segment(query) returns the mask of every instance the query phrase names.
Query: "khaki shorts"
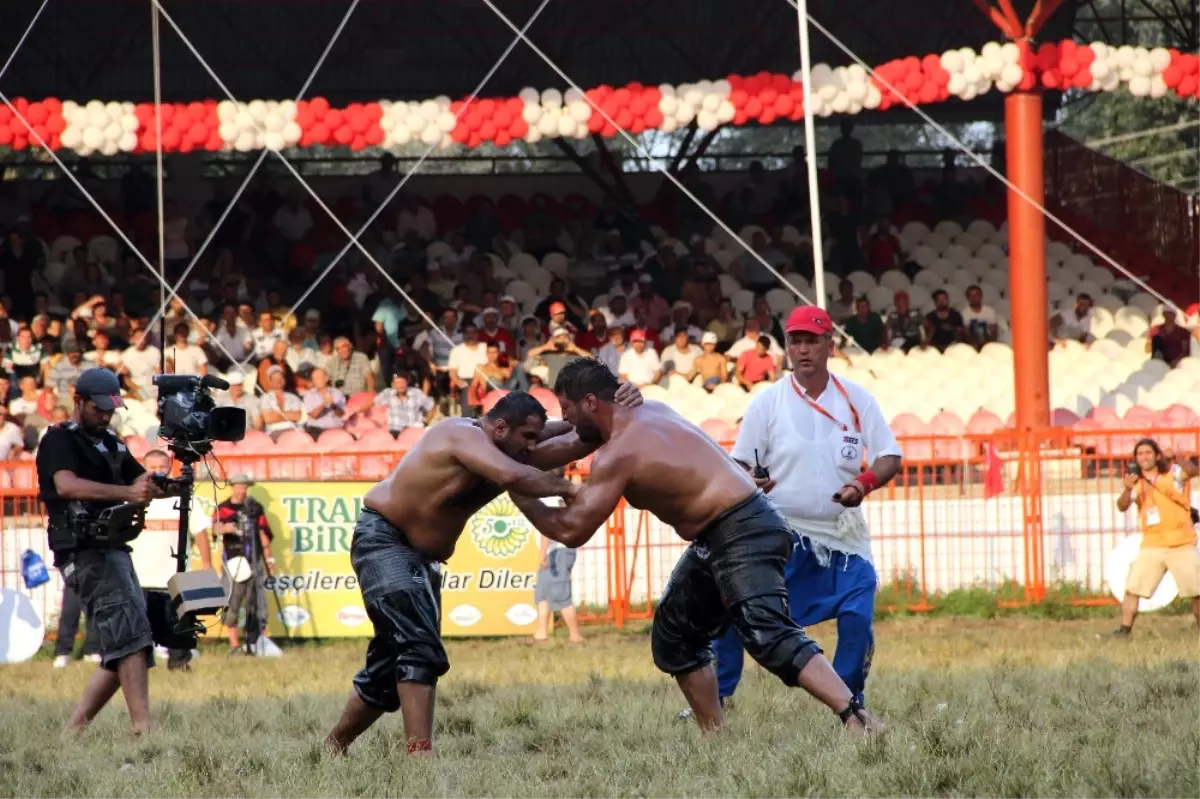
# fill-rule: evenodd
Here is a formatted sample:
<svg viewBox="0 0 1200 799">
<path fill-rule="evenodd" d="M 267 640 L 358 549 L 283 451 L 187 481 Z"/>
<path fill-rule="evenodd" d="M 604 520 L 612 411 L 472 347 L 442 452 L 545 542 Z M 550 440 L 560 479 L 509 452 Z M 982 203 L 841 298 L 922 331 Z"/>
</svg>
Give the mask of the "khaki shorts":
<svg viewBox="0 0 1200 799">
<path fill-rule="evenodd" d="M 1200 553 L 1194 545 L 1166 548 L 1141 548 L 1130 568 L 1125 587 L 1126 593 L 1145 598 L 1151 597 L 1168 571 L 1174 577 L 1180 597 L 1191 598 L 1200 597 Z"/>
</svg>

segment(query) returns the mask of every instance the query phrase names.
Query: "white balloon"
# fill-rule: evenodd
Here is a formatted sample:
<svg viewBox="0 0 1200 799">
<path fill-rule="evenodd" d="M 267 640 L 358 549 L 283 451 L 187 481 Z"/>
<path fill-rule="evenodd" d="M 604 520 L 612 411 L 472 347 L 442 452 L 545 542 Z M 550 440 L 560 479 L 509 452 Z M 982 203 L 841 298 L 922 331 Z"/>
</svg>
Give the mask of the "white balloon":
<svg viewBox="0 0 1200 799">
<path fill-rule="evenodd" d="M 106 141 L 119 142 L 124 133 L 124 130 L 119 123 L 114 121 L 104 128 L 103 134 Z"/>
<path fill-rule="evenodd" d="M 546 107 L 556 109 L 562 107 L 563 99 L 561 92 L 553 88 L 543 90 L 541 97 L 542 104 Z"/>
<path fill-rule="evenodd" d="M 267 150 L 276 151 L 282 150 L 286 146 L 286 142 L 281 131 L 267 131 L 264 137 L 264 144 Z"/>
<path fill-rule="evenodd" d="M 1123 67 L 1132 67 L 1136 57 L 1135 51 L 1133 47 L 1129 45 L 1122 45 L 1116 49 L 1116 56 L 1118 64 Z"/>
<path fill-rule="evenodd" d="M 969 83 L 963 74 L 951 72 L 947 88 L 950 94 L 957 97 L 962 97 L 968 85 L 973 87 L 973 83 Z"/>
<path fill-rule="evenodd" d="M 714 93 L 709 93 L 704 96 L 701 106 L 703 110 L 715 112 L 720 106 L 723 97 Z"/>
<path fill-rule="evenodd" d="M 390 105 L 387 111 L 387 115 L 398 121 L 406 120 L 409 115 L 409 108 L 407 102 L 398 102 Z"/>
<path fill-rule="evenodd" d="M 123 130 L 136 132 L 140 124 L 139 120 L 135 114 L 129 113 L 131 114 L 124 114 L 120 120 L 120 124 Z"/>
<path fill-rule="evenodd" d="M 425 100 L 419 104 L 419 114 L 428 122 L 435 122 L 440 115 L 441 109 L 436 101 L 432 100 Z M 429 144 L 435 143 L 433 142 L 426 142 Z"/>
<path fill-rule="evenodd" d="M 278 133 L 282 131 L 286 124 L 286 119 L 277 110 L 268 112 L 264 120 L 264 127 L 267 132 L 272 133 Z M 271 148 L 275 150 L 280 148 Z"/>
<path fill-rule="evenodd" d="M 542 106 L 535 104 L 526 104 L 522 111 L 522 117 L 529 125 L 535 125 L 542 117 L 544 112 Z"/>
<path fill-rule="evenodd" d="M 220 122 L 218 130 L 219 136 L 225 141 L 229 141 L 236 140 L 240 134 L 240 128 L 233 122 Z"/>
<path fill-rule="evenodd" d="M 1118 65 L 1117 72 L 1118 79 L 1122 82 L 1129 82 L 1135 75 L 1134 71 L 1132 66 Z"/>
<path fill-rule="evenodd" d="M 851 104 L 851 100 L 847 92 L 842 91 L 837 93 L 830 103 L 831 110 L 835 113 L 842 114 L 846 113 L 849 109 Z"/>
<path fill-rule="evenodd" d="M 942 68 L 953 75 L 961 72 L 965 69 L 965 64 L 960 54 L 957 50 L 950 50 L 943 53 L 940 58 L 940 63 Z"/>
<path fill-rule="evenodd" d="M 732 87 L 730 83 L 727 79 L 719 79 L 721 80 L 714 81 L 712 91 L 717 94 L 723 99 L 728 97 L 732 91 Z"/>
<path fill-rule="evenodd" d="M 245 105 L 245 109 L 255 121 L 260 121 L 265 119 L 269 108 L 264 100 L 256 99 Z"/>
<path fill-rule="evenodd" d="M 1095 60 L 1094 63 L 1108 59 L 1110 57 L 1111 53 L 1109 46 L 1104 42 L 1097 41 L 1086 46 L 1091 48 L 1095 56 Z"/>
<path fill-rule="evenodd" d="M 690 87 L 684 92 L 683 99 L 684 104 L 690 106 L 695 110 L 699 108 L 703 101 L 704 95 L 698 88 Z"/>
<path fill-rule="evenodd" d="M 296 114 L 297 106 L 295 100 L 287 100 L 279 101 L 276 110 L 287 120 L 293 120 Z"/>
<path fill-rule="evenodd" d="M 247 131 L 253 131 L 256 126 L 255 120 L 247 108 L 243 107 L 238 110 L 235 120 L 235 123 L 240 130 Z"/>
<path fill-rule="evenodd" d="M 553 137 L 557 135 L 558 131 L 558 115 L 554 114 L 545 114 L 538 122 L 538 128 L 543 135 L 549 137 Z"/>
<path fill-rule="evenodd" d="M 540 93 L 535 89 L 531 87 L 525 87 L 519 92 L 518 96 L 525 104 L 536 104 L 540 102 Z"/>
<path fill-rule="evenodd" d="M 1021 82 L 1024 72 L 1018 64 L 1010 63 L 1005 66 L 1001 73 L 1001 81 L 1014 87 Z"/>
<path fill-rule="evenodd" d="M 962 59 L 965 66 L 969 66 L 976 63 L 979 57 L 971 48 L 964 46 L 957 51 Z"/>
<path fill-rule="evenodd" d="M 658 87 L 661 94 L 664 98 L 668 97 L 675 98 L 676 94 L 676 90 L 674 86 L 664 83 Z"/>
<path fill-rule="evenodd" d="M 681 127 L 690 124 L 696 116 L 696 109 L 692 104 L 683 103 L 676 109 L 675 117 Z"/>
<path fill-rule="evenodd" d="M 422 114 L 411 115 L 407 120 L 407 124 L 412 131 L 415 138 L 420 137 L 427 128 L 430 127 L 429 122 Z"/>
<path fill-rule="evenodd" d="M 454 113 L 447 111 L 442 111 L 438 116 L 437 125 L 440 130 L 445 133 L 451 133 L 457 125 L 457 119 Z"/>
<path fill-rule="evenodd" d="M 817 115 L 823 117 L 830 117 L 833 113 L 832 105 L 829 101 L 818 99 Z"/>
<path fill-rule="evenodd" d="M 413 137 L 411 129 L 405 124 L 398 124 L 393 128 L 392 135 L 392 140 L 395 145 L 400 146 L 407 145 L 412 141 Z"/>
<path fill-rule="evenodd" d="M 1129 82 L 1129 90 L 1132 95 L 1139 97 L 1149 96 L 1151 89 L 1151 81 L 1149 77 L 1142 76 L 1138 75 L 1133 77 Z"/>
<path fill-rule="evenodd" d="M 832 82 L 820 86 L 814 94 L 823 101 L 827 103 L 831 103 L 842 92 L 839 86 Z"/>
<path fill-rule="evenodd" d="M 659 109 L 665 117 L 673 116 L 679 107 L 679 103 L 676 97 L 672 95 L 664 95 L 659 102 Z"/>
<path fill-rule="evenodd" d="M 847 113 L 852 115 L 860 113 L 863 109 L 862 103 L 855 101 L 851 100 Z"/>
<path fill-rule="evenodd" d="M 65 120 L 69 123 L 73 122 L 74 115 L 80 110 L 80 106 L 72 100 L 67 100 L 62 102 L 62 112 Z"/>
<path fill-rule="evenodd" d="M 1136 76 L 1145 77 L 1149 77 L 1155 73 L 1154 67 L 1148 55 L 1146 57 L 1137 59 L 1133 66 L 1133 71 Z"/>
<path fill-rule="evenodd" d="M 531 144 L 539 142 L 544 137 L 538 127 L 531 125 L 524 139 L 526 142 Z"/>
<path fill-rule="evenodd" d="M 1152 65 L 1155 72 L 1162 72 L 1170 65 L 1171 59 L 1170 52 L 1165 48 L 1157 47 L 1150 51 L 1149 56 Z"/>
<path fill-rule="evenodd" d="M 79 150 L 83 145 L 83 130 L 75 125 L 64 129 L 61 135 L 61 142 L 63 147 L 72 150 Z"/>
<path fill-rule="evenodd" d="M 1094 83 L 1102 80 L 1108 76 L 1112 70 L 1106 61 L 1097 60 L 1092 64 L 1090 69 Z"/>
<path fill-rule="evenodd" d="M 664 116 L 663 123 L 658 127 L 662 132 L 669 133 L 673 132 L 678 129 L 678 124 L 676 119 L 672 116 Z"/>
<path fill-rule="evenodd" d="M 138 137 L 136 131 L 124 131 L 118 143 L 119 150 L 123 152 L 132 152 L 138 147 Z"/>
<path fill-rule="evenodd" d="M 833 71 L 828 64 L 822 63 L 811 65 L 810 72 L 810 76 L 813 88 L 819 88 L 833 83 Z"/>
<path fill-rule="evenodd" d="M 980 54 L 984 59 L 990 60 L 1002 54 L 1002 47 L 1001 43 L 994 41 L 989 41 L 982 46 Z"/>
<path fill-rule="evenodd" d="M 286 124 L 282 134 L 284 138 L 289 145 L 294 144 L 299 141 L 302 136 L 302 131 L 298 123 L 293 120 L 289 120 Z"/>
<path fill-rule="evenodd" d="M 592 112 L 592 108 L 585 99 L 569 104 L 568 109 L 571 116 L 576 122 L 586 124 L 591 117 Z"/>
<path fill-rule="evenodd" d="M 873 83 L 868 86 L 867 98 L 863 101 L 863 108 L 872 110 L 878 108 L 882 101 L 882 94 L 878 88 Z"/>
<path fill-rule="evenodd" d="M 94 105 L 90 102 L 88 106 L 87 117 L 85 124 L 88 126 L 101 128 L 106 127 L 110 120 L 103 105 L 97 102 Z"/>
<path fill-rule="evenodd" d="M 716 129 L 720 124 L 719 119 L 714 111 L 703 110 L 699 112 L 697 119 L 697 124 L 700 129 L 706 131 L 711 131 Z"/>
<path fill-rule="evenodd" d="M 103 146 L 105 142 L 105 135 L 103 129 L 99 127 L 92 126 L 84 128 L 82 138 L 84 147 L 90 150 L 96 150 Z"/>
<path fill-rule="evenodd" d="M 1005 63 L 1019 64 L 1020 58 L 1020 49 L 1014 42 L 1007 42 L 1001 47 Z"/>
<path fill-rule="evenodd" d="M 736 114 L 736 110 L 732 102 L 728 100 L 724 100 L 717 111 L 718 120 L 723 124 L 731 122 L 734 118 Z"/>
<path fill-rule="evenodd" d="M 852 104 L 860 104 L 865 100 L 868 90 L 868 84 L 864 82 L 854 82 L 847 85 L 845 92 Z M 956 75 L 961 78 L 962 76 L 952 72 L 951 79 Z"/>
<path fill-rule="evenodd" d="M 433 99 L 440 110 L 448 110 L 453 102 L 448 95 L 439 95 Z"/>
<path fill-rule="evenodd" d="M 583 101 L 583 92 L 573 87 L 566 90 L 563 94 L 563 103 L 568 106 Z"/>
<path fill-rule="evenodd" d="M 558 119 L 558 136 L 565 138 L 573 136 L 576 130 L 577 124 L 574 118 L 568 114 L 563 114 Z"/>
<path fill-rule="evenodd" d="M 106 115 L 106 111 L 104 105 L 104 103 L 99 100 L 91 100 L 85 106 L 89 116 L 95 116 Z"/>
<path fill-rule="evenodd" d="M 702 94 L 708 95 L 713 92 L 713 82 L 705 79 L 700 81 L 696 84 L 696 88 L 700 90 Z"/>
<path fill-rule="evenodd" d="M 443 140 L 443 135 L 439 128 L 434 125 L 427 125 L 421 134 L 421 141 L 428 146 L 432 147 Z"/>
<path fill-rule="evenodd" d="M 124 115 L 124 110 L 120 102 L 111 101 L 105 104 L 105 114 L 111 119 L 119 119 Z"/>
<path fill-rule="evenodd" d="M 236 118 L 238 109 L 232 101 L 224 100 L 219 102 L 217 106 L 218 120 L 221 122 L 231 122 Z"/>
<path fill-rule="evenodd" d="M 102 155 L 110 157 L 116 155 L 119 151 L 118 141 L 112 140 L 106 140 L 99 150 Z"/>
<path fill-rule="evenodd" d="M 973 100 L 978 94 L 976 85 L 971 83 L 967 83 L 961 92 L 956 96 L 958 96 L 965 101 Z M 952 87 L 954 84 L 954 80 L 952 76 L 950 83 Z"/>
<path fill-rule="evenodd" d="M 256 135 L 250 131 L 243 130 L 237 137 L 233 145 L 236 150 L 240 152 L 249 152 L 258 148 Z"/>
<path fill-rule="evenodd" d="M 851 64 L 845 68 L 845 78 L 848 84 L 851 82 L 861 83 L 865 84 L 869 83 L 869 76 L 866 70 L 858 64 Z"/>
<path fill-rule="evenodd" d="M 985 73 L 991 76 L 997 76 L 1001 74 L 1007 62 L 1002 49 L 998 49 L 987 54 L 981 59 Z"/>
<path fill-rule="evenodd" d="M 1155 74 L 1151 79 L 1151 83 L 1150 96 L 1157 99 L 1166 95 L 1168 91 L 1168 87 L 1161 74 Z"/>
<path fill-rule="evenodd" d="M 984 71 L 980 68 L 980 64 L 973 63 L 966 66 L 961 73 L 967 83 L 976 83 L 985 78 Z"/>
<path fill-rule="evenodd" d="M 1102 83 L 1101 90 L 1106 91 L 1113 91 L 1119 86 L 1121 81 L 1115 72 L 1110 72 L 1109 74 Z"/>
</svg>

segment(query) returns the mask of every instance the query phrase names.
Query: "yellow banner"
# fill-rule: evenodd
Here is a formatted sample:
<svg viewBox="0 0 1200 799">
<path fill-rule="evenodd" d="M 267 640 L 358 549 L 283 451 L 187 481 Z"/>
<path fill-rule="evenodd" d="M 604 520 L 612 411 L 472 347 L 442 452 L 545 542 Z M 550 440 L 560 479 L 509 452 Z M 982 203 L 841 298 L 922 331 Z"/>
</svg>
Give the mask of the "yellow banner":
<svg viewBox="0 0 1200 799">
<path fill-rule="evenodd" d="M 253 486 L 250 494 L 263 506 L 274 537 L 271 551 L 276 560 L 275 576 L 266 580 L 265 589 L 270 618 L 268 634 L 275 638 L 345 637 L 370 636 L 372 631 L 350 562 L 350 545 L 364 494 L 374 483 L 269 482 Z M 533 595 L 539 560 L 539 535 L 504 494 L 469 519 L 454 556 L 442 568 L 442 631 L 445 636 L 491 636 L 531 634 L 536 617 Z M 227 488 L 218 501 L 229 497 Z"/>
</svg>

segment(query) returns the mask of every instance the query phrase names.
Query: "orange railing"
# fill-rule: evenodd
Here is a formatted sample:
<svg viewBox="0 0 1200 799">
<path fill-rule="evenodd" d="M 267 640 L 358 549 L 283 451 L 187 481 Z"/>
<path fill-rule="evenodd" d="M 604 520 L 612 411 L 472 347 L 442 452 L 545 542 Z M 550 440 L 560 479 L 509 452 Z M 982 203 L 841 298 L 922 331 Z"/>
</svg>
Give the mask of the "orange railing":
<svg viewBox="0 0 1200 799">
<path fill-rule="evenodd" d="M 880 606 L 892 609 L 929 610 L 951 592 L 980 589 L 995 593 L 1003 605 L 1025 605 L 1054 597 L 1080 604 L 1109 604 L 1104 575 L 1105 559 L 1119 541 L 1137 530 L 1134 517 L 1116 511 L 1115 499 L 1136 440 L 1149 436 L 1179 455 L 1194 457 L 1200 452 L 1200 428 L 1087 430 L 1063 428 L 1021 435 L 1009 430 L 983 435 L 902 437 L 905 467 L 895 481 L 872 496 L 864 506 L 872 532 L 874 561 L 880 578 Z M 685 543 L 651 515 L 622 505 L 597 536 L 580 550 L 574 574 L 575 595 L 585 618 L 616 623 L 648 618 Z M 31 462 L 0 464 L 6 487 L 0 489 L 0 573 L 7 588 L 20 585 L 20 553 L 28 547 L 46 556 L 44 526 Z M 223 456 L 218 473 L 250 472 L 259 480 L 375 480 L 387 473 L 402 453 L 313 454 L 284 456 Z M 1003 482 L 1002 493 L 988 498 L 985 491 L 989 445 L 995 449 Z M 46 611 L 57 605 L 60 589 L 56 576 L 41 600 Z M 586 464 L 579 464 L 571 473 L 586 479 Z"/>
</svg>

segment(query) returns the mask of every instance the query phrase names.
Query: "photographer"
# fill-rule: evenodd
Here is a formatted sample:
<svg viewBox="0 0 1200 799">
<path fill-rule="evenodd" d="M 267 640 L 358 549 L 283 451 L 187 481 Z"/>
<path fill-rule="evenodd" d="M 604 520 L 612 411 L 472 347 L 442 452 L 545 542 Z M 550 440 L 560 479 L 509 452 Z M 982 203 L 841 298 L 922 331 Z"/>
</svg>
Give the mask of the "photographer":
<svg viewBox="0 0 1200 799">
<path fill-rule="evenodd" d="M 78 594 L 90 619 L 94 618 L 102 656 L 100 667 L 90 680 L 68 724 L 69 731 L 81 732 L 120 687 L 125 697 L 135 735 L 145 734 L 150 728 L 147 668 L 154 666 L 152 632 L 145 598 L 133 566 L 128 543 L 113 543 L 118 538 L 131 539 L 138 530 L 121 529 L 128 536 L 98 537 L 95 521 L 104 509 L 128 503 L 143 506 L 163 494 L 109 426 L 115 408 L 124 407 L 118 377 L 103 367 L 85 370 L 76 382 L 74 419 L 49 429 L 39 446 L 36 460 L 40 497 L 47 509 L 49 546 L 67 587 Z"/>
<path fill-rule="evenodd" d="M 1200 473 L 1195 463 L 1185 460 L 1178 464 L 1172 453 L 1163 451 L 1154 439 L 1143 439 L 1134 446 L 1134 459 L 1123 478 L 1125 489 L 1117 499 L 1117 509 L 1123 512 L 1136 504 L 1142 539 L 1139 554 L 1129 569 L 1121 610 L 1121 627 L 1111 635 L 1118 637 L 1129 637 L 1138 611 L 1139 599 L 1153 596 L 1167 571 L 1171 573 L 1177 584 L 1179 596 L 1191 599 L 1193 612 L 1200 626 L 1200 552 L 1196 547 L 1195 514 L 1190 505 L 1191 490 L 1190 481 Z"/>
<path fill-rule="evenodd" d="M 268 617 L 264 585 L 266 575 L 274 567 L 274 559 L 271 555 L 272 534 L 263 508 L 248 492 L 254 481 L 246 474 L 236 474 L 230 480 L 231 496 L 217 507 L 213 520 L 213 531 L 222 537 L 224 571 L 232 577 L 232 590 L 223 623 L 229 632 L 230 655 L 242 652 L 239 636 L 239 618 L 245 609 L 246 651 L 252 652 Z M 242 563 L 230 563 L 236 559 L 244 559 L 249 576 L 239 581 L 233 573 Z M 210 567 L 210 556 L 202 549 L 201 556 L 206 567 Z"/>
</svg>

